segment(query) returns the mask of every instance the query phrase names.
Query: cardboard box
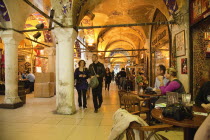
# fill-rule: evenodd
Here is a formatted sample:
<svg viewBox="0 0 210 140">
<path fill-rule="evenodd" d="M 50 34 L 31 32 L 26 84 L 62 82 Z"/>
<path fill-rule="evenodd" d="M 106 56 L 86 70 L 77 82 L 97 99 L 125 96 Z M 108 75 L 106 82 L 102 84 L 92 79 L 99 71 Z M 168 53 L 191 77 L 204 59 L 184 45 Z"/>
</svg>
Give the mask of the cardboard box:
<svg viewBox="0 0 210 140">
<path fill-rule="evenodd" d="M 38 83 L 54 82 L 55 82 L 55 73 L 51 72 L 47 72 L 49 73 L 35 73 L 35 82 Z"/>
<path fill-rule="evenodd" d="M 35 83 L 34 88 L 34 97 L 38 97 L 42 98 L 46 97 L 50 97 L 54 96 L 55 88 L 55 83 L 53 82 L 48 82 L 44 83 Z"/>
<path fill-rule="evenodd" d="M 50 82 L 50 96 L 54 96 L 55 94 L 55 82 Z"/>
</svg>

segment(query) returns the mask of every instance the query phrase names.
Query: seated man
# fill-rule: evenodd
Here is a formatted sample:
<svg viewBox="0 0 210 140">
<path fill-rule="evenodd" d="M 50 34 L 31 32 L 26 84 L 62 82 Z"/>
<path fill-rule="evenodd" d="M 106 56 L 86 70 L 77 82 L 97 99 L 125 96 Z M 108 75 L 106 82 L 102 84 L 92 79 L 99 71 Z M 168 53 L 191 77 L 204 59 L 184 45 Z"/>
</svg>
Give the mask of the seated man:
<svg viewBox="0 0 210 140">
<path fill-rule="evenodd" d="M 166 71 L 166 67 L 163 65 L 159 65 L 157 68 L 156 73 L 157 71 L 157 76 L 155 80 L 155 87 L 153 88 L 158 89 L 159 89 L 160 85 L 160 80 L 158 79 L 163 78 L 163 82 L 164 86 L 170 81 L 165 77 L 164 76 Z"/>
<path fill-rule="evenodd" d="M 159 87 L 161 91 L 161 94 L 166 94 L 166 92 L 178 92 L 180 94 L 186 93 L 183 85 L 181 82 L 181 81 L 178 80 L 176 76 L 177 75 L 177 71 L 173 68 L 169 68 L 168 70 L 167 68 L 167 73 L 165 75 L 166 78 L 169 79 L 170 82 L 167 83 L 166 86 L 164 86 L 163 77 L 158 77 L 158 78 L 160 81 L 160 87 Z"/>
<path fill-rule="evenodd" d="M 210 112 L 210 81 L 208 81 L 204 83 L 200 89 L 195 99 L 195 104 L 199 106 L 201 106 L 206 110 L 209 112 Z"/>
</svg>

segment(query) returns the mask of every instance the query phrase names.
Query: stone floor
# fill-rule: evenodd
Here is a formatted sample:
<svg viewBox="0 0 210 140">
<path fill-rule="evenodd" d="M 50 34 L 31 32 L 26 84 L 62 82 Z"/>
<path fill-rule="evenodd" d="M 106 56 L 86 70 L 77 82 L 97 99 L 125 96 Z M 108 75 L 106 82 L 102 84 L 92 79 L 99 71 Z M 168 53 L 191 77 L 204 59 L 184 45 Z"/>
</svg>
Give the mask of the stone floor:
<svg viewBox="0 0 210 140">
<path fill-rule="evenodd" d="M 112 127 L 112 117 L 114 112 L 118 109 L 119 105 L 117 92 L 117 88 L 113 82 L 111 85 L 111 90 L 108 92 L 103 89 L 103 95 L 104 101 L 102 106 L 98 113 L 94 113 L 93 105 L 91 96 L 88 100 L 88 108 L 84 110 L 77 107 L 77 113 L 73 115 L 60 115 L 52 113 L 55 111 L 56 97 L 48 98 L 34 98 L 34 94 L 28 94 L 26 103 L 23 107 L 16 109 L 12 110 L 8 109 L 0 109 L 0 140 L 107 140 L 109 134 Z M 159 132 L 170 140 L 183 140 L 183 132 L 179 130 L 175 131 Z M 0 101 L 2 103 L 4 96 L 0 95 Z M 77 96 L 75 96 L 75 100 L 77 103 Z"/>
</svg>

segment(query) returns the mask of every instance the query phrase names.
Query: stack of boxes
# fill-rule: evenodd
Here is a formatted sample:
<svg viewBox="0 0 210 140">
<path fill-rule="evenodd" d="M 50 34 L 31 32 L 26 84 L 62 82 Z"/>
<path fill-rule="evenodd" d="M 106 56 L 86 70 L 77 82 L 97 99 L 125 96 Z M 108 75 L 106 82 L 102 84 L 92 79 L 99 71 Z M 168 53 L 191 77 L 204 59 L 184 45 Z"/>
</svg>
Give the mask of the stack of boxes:
<svg viewBox="0 0 210 140">
<path fill-rule="evenodd" d="M 35 77 L 34 92 L 34 97 L 50 97 L 54 96 L 55 90 L 55 74 L 53 72 L 50 72 L 46 73 L 35 73 Z"/>
</svg>

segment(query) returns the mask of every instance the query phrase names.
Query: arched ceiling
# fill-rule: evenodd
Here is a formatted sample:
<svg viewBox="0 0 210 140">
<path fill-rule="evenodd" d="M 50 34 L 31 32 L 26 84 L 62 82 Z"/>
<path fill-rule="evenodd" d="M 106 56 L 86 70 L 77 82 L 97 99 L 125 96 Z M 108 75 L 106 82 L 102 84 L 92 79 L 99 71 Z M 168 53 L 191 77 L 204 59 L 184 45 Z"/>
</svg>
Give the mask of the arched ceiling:
<svg viewBox="0 0 210 140">
<path fill-rule="evenodd" d="M 125 24 L 144 23 L 148 23 L 153 21 L 153 17 L 155 12 L 157 8 L 165 15 L 168 20 L 171 18 L 165 3 L 164 4 L 164 0 L 107 0 L 86 0 L 88 4 L 84 4 L 82 9 L 80 12 L 80 16 L 79 20 L 82 20 L 82 18 L 88 10 L 92 12 L 96 17 L 91 21 L 93 26 L 113 25 L 118 24 Z M 145 48 L 146 40 L 149 39 L 150 31 L 150 26 L 133 26 L 131 27 L 119 27 L 99 28 L 95 28 L 93 32 L 94 36 L 94 43 L 98 46 L 97 49 L 99 51 L 110 51 L 120 49 L 125 50 L 138 49 Z M 112 62 L 118 62 L 123 61 L 127 62 L 127 58 L 120 59 L 114 58 L 109 60 Z M 137 55 L 138 52 L 130 51 L 126 53 L 129 55 Z M 104 55 L 106 57 L 110 57 L 112 52 L 105 52 Z M 181 0 L 177 0 L 178 5 L 182 3 Z M 124 53 L 120 55 L 125 55 Z"/>
<path fill-rule="evenodd" d="M 113 63 L 119 62 L 123 62 L 124 63 L 131 59 L 130 57 L 125 57 L 129 55 L 125 53 L 115 53 L 112 55 L 110 55 L 114 58 L 110 58 L 110 63 L 111 63 L 115 62 Z M 120 58 L 115 58 L 118 57 Z"/>
</svg>

